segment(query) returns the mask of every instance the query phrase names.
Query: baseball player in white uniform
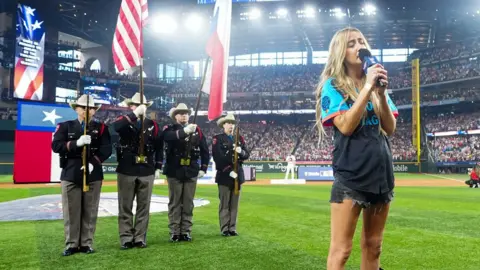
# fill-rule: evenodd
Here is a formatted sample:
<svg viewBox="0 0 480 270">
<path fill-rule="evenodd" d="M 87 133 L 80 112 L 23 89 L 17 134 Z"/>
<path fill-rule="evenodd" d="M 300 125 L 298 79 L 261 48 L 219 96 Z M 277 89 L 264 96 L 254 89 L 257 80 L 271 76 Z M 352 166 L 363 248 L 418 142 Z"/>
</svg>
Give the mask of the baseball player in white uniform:
<svg viewBox="0 0 480 270">
<path fill-rule="evenodd" d="M 286 179 L 287 181 L 289 172 L 291 173 L 291 177 L 292 181 L 294 179 L 295 167 L 295 163 L 296 159 L 294 155 L 291 154 L 286 157 L 287 165 L 285 177 L 285 181 Z"/>
</svg>

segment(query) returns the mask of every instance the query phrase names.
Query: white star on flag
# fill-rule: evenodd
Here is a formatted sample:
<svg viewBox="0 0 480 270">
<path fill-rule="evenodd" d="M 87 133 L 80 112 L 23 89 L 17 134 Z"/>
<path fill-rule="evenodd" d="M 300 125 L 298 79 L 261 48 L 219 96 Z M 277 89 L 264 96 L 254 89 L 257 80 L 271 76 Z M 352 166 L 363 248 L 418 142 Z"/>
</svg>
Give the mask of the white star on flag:
<svg viewBox="0 0 480 270">
<path fill-rule="evenodd" d="M 46 121 L 50 121 L 54 126 L 55 124 L 56 119 L 58 119 L 62 118 L 61 116 L 57 115 L 56 114 L 56 109 L 54 109 L 50 112 L 43 111 L 44 115 L 45 113 L 45 119 L 44 117 L 43 122 Z"/>
<path fill-rule="evenodd" d="M 26 9 L 26 13 L 31 16 L 34 16 L 34 11 L 37 10 L 30 7 L 26 6 L 25 9 Z"/>
<path fill-rule="evenodd" d="M 38 20 L 36 20 L 34 24 L 31 25 L 32 31 L 38 29 L 40 29 L 42 24 L 43 24 L 43 20 L 42 22 L 38 22 Z"/>
</svg>

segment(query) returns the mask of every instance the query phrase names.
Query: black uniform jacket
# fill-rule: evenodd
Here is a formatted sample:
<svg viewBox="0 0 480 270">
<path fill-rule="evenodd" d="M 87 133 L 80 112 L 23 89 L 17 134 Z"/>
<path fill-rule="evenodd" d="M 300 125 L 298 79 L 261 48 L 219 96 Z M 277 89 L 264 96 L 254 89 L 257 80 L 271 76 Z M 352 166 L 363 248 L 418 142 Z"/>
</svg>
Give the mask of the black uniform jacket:
<svg viewBox="0 0 480 270">
<path fill-rule="evenodd" d="M 216 175 L 216 183 L 234 188 L 234 178 L 229 176 L 230 172 L 234 170 L 234 138 L 222 133 L 223 134 L 218 134 L 213 137 L 212 146 L 212 153 L 213 157 L 216 167 L 217 172 Z M 237 162 L 238 164 L 237 171 L 238 177 L 238 181 L 239 185 L 243 184 L 245 181 L 242 165 L 244 161 L 248 159 L 250 154 L 246 147 L 244 138 L 240 135 L 238 145 L 242 148 L 242 152 L 238 156 Z"/>
<path fill-rule="evenodd" d="M 167 145 L 166 160 L 166 165 L 164 169 L 163 174 L 169 177 L 176 177 L 176 172 L 181 166 L 180 161 L 182 157 L 186 155 L 187 140 L 189 139 L 189 135 L 184 132 L 184 127 L 177 123 L 164 126 L 162 135 L 164 140 Z M 202 170 L 206 173 L 208 167 L 210 156 L 206 139 L 198 125 L 196 130 L 192 135 L 191 160 L 190 167 L 196 170 Z M 198 164 L 198 158 L 200 158 L 201 165 Z"/>
<path fill-rule="evenodd" d="M 77 141 L 83 134 L 83 128 L 79 120 L 71 120 L 58 124 L 54 136 L 52 143 L 52 148 L 53 152 L 58 153 L 61 157 L 60 161 L 62 169 L 60 180 L 73 182 L 80 185 L 83 183 L 82 156 L 83 147 L 77 147 Z M 109 158 L 112 153 L 111 139 L 108 127 L 103 123 L 91 121 L 87 127 L 87 135 L 91 135 L 91 143 L 87 147 L 87 161 L 93 165 L 93 169 L 87 177 L 87 181 L 90 182 L 103 180 L 103 174 L 102 163 Z M 62 166 L 62 156 L 65 157 Z"/>
<path fill-rule="evenodd" d="M 116 132 L 119 134 L 120 138 L 116 148 L 118 164 L 116 172 L 119 173 L 131 176 L 147 176 L 155 174 L 155 169 L 161 169 L 163 162 L 163 142 L 161 138 L 161 132 L 156 122 L 147 118 L 144 119 L 144 154 L 147 158 L 147 163 L 136 163 L 136 158 L 138 155 L 141 131 L 141 124 L 133 112 L 129 113 L 129 114 L 118 117 L 113 125 Z"/>
</svg>

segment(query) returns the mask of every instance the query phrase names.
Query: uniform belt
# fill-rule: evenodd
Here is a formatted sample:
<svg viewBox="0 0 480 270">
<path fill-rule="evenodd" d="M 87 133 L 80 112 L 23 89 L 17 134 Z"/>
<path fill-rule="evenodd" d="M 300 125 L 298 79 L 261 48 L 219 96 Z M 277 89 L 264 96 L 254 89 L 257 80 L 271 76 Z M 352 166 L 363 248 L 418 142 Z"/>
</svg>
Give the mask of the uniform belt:
<svg viewBox="0 0 480 270">
<path fill-rule="evenodd" d="M 82 158 L 81 154 L 80 156 L 67 156 L 67 159 L 81 159 Z"/>
</svg>

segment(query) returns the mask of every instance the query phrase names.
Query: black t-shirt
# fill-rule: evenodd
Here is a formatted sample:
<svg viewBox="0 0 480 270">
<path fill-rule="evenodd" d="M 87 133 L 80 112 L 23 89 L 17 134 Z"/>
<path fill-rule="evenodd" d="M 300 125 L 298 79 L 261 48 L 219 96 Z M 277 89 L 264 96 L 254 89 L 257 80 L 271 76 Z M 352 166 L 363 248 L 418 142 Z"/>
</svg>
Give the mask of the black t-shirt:
<svg viewBox="0 0 480 270">
<path fill-rule="evenodd" d="M 335 87 L 334 79 L 328 79 L 322 89 L 322 122 L 324 126 L 333 126 L 334 130 L 334 145 L 332 165 L 335 179 L 340 181 L 346 186 L 355 190 L 373 193 L 377 194 L 389 192 L 393 189 L 394 185 L 393 163 L 389 139 L 379 131 L 379 120 L 374 111 L 373 104 L 369 101 L 366 107 L 367 111 L 367 117 L 362 119 L 359 125 L 351 136 L 345 136 L 333 125 L 333 118 L 347 111 L 353 104 L 352 100 L 345 100 L 343 92 Z M 393 103 L 387 93 L 386 95 L 389 106 L 395 117 L 398 117 L 398 111 Z"/>
</svg>

